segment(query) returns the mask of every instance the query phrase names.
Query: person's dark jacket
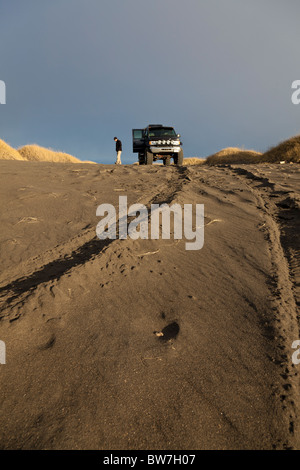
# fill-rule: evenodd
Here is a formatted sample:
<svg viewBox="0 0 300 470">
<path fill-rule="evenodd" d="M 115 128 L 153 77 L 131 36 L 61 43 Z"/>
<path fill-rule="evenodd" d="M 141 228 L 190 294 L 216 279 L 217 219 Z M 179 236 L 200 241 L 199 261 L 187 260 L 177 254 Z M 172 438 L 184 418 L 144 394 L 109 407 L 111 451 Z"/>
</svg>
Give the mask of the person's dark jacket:
<svg viewBox="0 0 300 470">
<path fill-rule="evenodd" d="M 116 152 L 121 151 L 122 151 L 122 142 L 119 140 L 117 140 L 116 143 Z"/>
</svg>

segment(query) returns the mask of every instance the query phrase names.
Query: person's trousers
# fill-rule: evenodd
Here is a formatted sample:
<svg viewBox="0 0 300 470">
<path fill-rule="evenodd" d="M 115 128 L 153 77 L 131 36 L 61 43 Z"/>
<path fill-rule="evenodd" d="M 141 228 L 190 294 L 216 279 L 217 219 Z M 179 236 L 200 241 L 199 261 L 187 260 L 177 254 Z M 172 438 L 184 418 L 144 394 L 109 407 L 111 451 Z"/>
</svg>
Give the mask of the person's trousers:
<svg viewBox="0 0 300 470">
<path fill-rule="evenodd" d="M 117 153 L 117 157 L 116 164 L 121 164 L 121 155 L 122 151 L 118 151 Z"/>
</svg>

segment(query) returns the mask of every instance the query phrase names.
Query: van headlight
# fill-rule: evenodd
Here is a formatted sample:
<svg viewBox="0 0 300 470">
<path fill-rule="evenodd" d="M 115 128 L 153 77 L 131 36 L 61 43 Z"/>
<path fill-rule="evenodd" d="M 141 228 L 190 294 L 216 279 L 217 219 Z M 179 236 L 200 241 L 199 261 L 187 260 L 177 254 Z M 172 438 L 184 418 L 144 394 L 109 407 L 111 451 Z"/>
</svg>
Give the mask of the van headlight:
<svg viewBox="0 0 300 470">
<path fill-rule="evenodd" d="M 157 141 L 149 141 L 149 145 L 157 145 Z"/>
<path fill-rule="evenodd" d="M 170 143 L 172 143 L 172 145 L 180 145 L 180 141 L 178 140 L 174 140 Z"/>
</svg>

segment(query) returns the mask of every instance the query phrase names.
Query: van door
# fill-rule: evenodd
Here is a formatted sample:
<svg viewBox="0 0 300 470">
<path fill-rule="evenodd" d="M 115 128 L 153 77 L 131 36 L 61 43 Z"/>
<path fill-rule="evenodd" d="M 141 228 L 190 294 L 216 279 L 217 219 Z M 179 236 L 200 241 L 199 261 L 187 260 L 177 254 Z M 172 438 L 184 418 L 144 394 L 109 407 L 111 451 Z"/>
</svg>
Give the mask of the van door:
<svg viewBox="0 0 300 470">
<path fill-rule="evenodd" d="M 134 129 L 132 130 L 133 148 L 133 152 L 136 153 L 143 152 L 144 150 L 144 144 L 143 129 Z"/>
</svg>

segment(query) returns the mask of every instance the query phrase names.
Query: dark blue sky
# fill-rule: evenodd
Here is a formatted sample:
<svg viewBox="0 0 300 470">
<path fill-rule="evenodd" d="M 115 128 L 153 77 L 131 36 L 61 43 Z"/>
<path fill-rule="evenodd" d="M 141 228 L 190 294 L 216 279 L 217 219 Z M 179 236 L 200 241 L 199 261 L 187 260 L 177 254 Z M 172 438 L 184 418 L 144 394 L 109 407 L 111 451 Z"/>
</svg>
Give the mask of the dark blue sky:
<svg viewBox="0 0 300 470">
<path fill-rule="evenodd" d="M 228 146 L 240 146 L 262 151 L 284 139 L 299 133 L 300 107 L 291 103 L 291 82 L 300 78 L 299 61 L 299 34 L 300 0 L 68 0 L 0 0 L 0 79 L 5 81 L 7 90 L 6 105 L 0 105 L 0 137 L 15 147 L 33 143 L 71 153 L 81 159 L 109 163 L 115 160 L 113 136 L 118 136 L 123 142 L 123 164 L 137 161 L 131 149 L 131 129 L 145 127 L 149 122 L 173 125 L 182 136 L 185 156 L 205 156 Z"/>
</svg>

